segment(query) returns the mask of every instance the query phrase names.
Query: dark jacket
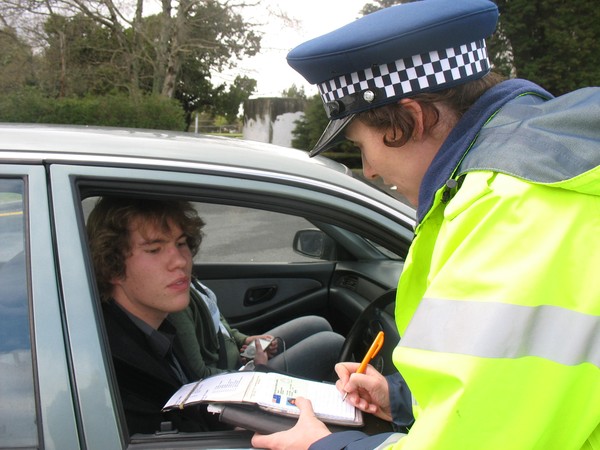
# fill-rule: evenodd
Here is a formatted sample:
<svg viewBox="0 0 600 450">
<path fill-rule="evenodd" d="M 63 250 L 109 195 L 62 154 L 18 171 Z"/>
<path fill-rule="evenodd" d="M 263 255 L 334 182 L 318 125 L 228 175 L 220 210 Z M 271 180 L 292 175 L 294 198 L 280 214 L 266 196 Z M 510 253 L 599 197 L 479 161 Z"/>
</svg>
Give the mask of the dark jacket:
<svg viewBox="0 0 600 450">
<path fill-rule="evenodd" d="M 173 371 L 167 360 L 156 355 L 143 331 L 138 327 L 115 302 L 103 303 L 103 313 L 121 398 L 130 434 L 139 433 L 153 433 L 160 428 L 161 422 L 171 421 L 174 428 L 183 431 L 202 431 L 208 429 L 206 413 L 199 408 L 194 407 L 162 413 L 161 409 L 182 384 Z M 176 338 L 173 345 L 173 352 L 191 382 L 194 379 Z M 165 320 L 158 330 L 175 335 L 175 328 Z"/>
</svg>

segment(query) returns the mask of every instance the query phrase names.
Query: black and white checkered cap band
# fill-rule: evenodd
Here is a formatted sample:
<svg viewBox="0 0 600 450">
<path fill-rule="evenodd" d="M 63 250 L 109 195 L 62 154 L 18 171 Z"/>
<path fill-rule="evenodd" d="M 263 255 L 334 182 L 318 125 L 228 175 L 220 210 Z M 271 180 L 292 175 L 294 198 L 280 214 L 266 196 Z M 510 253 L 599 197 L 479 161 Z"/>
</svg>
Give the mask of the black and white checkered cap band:
<svg viewBox="0 0 600 450">
<path fill-rule="evenodd" d="M 398 60 L 391 63 L 383 64 L 334 78 L 318 85 L 321 96 L 325 104 L 353 94 L 362 92 L 369 89 L 378 88 L 385 93 L 386 98 L 396 98 L 420 92 L 443 89 L 444 85 L 452 86 L 460 83 L 460 80 L 472 78 L 478 74 L 486 74 L 490 69 L 485 40 L 483 39 L 468 44 L 439 51 L 434 51 Z"/>
</svg>

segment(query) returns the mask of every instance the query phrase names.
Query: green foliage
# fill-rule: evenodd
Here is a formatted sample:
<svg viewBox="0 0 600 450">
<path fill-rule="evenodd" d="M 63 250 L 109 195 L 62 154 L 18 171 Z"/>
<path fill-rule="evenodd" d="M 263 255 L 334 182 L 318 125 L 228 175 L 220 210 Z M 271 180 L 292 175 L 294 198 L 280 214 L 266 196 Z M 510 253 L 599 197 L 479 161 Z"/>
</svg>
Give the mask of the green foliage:
<svg viewBox="0 0 600 450">
<path fill-rule="evenodd" d="M 177 130 L 185 130 L 184 114 L 176 101 L 157 96 L 146 96 L 136 99 L 124 94 L 118 94 L 103 96 L 87 96 L 83 98 L 49 98 L 36 89 L 28 88 L 0 97 L 0 121 L 9 122 L 44 123 L 90 125 L 126 127 Z"/>
<path fill-rule="evenodd" d="M 229 7 L 218 2 L 195 2 L 181 31 L 185 36 L 185 44 L 181 47 L 190 49 L 182 54 L 178 83 L 174 91 L 174 97 L 180 101 L 185 112 L 186 122 L 190 127 L 195 112 L 203 112 L 212 117 L 225 116 L 231 125 L 238 119 L 241 104 L 256 90 L 257 81 L 246 76 L 237 76 L 230 86 L 223 84 L 213 85 L 210 74 L 212 70 L 220 70 L 230 66 L 233 59 L 256 54 L 260 48 L 260 38 L 244 21 L 242 16 L 236 13 Z M 151 17 L 146 19 L 150 25 L 161 17 Z"/>
<path fill-rule="evenodd" d="M 185 57 L 199 58 L 206 64 L 206 68 L 220 70 L 230 67 L 234 59 L 257 54 L 260 49 L 261 37 L 245 19 L 243 15 L 233 8 L 228 2 L 208 1 L 190 2 L 190 7 L 187 11 L 184 30 L 186 43 L 182 50 L 187 50 L 191 53 Z"/>
<path fill-rule="evenodd" d="M 23 15 L 32 14 L 31 28 L 20 28 L 22 32 L 29 29 L 40 45 L 34 56 L 29 45 L 20 42 L 12 29 L 0 26 L 0 93 L 9 93 L 29 85 L 39 88 L 41 96 L 68 99 L 111 95 L 117 93 L 128 93 L 133 98 L 158 95 L 168 98 L 178 98 L 184 111 L 185 122 L 190 123 L 193 112 L 204 111 L 225 116 L 232 122 L 236 121 L 242 102 L 250 96 L 256 87 L 256 81 L 245 77 L 238 77 L 231 86 L 212 86 L 211 72 L 230 68 L 242 57 L 255 55 L 260 48 L 261 37 L 241 13 L 247 4 L 209 1 L 180 2 L 169 0 L 161 1 L 161 12 L 151 16 L 144 15 L 143 8 L 146 2 L 138 2 L 133 18 L 129 5 L 100 0 L 93 6 L 87 1 L 61 0 L 61 8 L 56 10 L 54 2 L 38 2 L 34 12 L 29 11 L 27 2 L 14 3 Z M 55 121 L 66 115 L 57 106 Z"/>
<path fill-rule="evenodd" d="M 291 143 L 292 147 L 303 150 L 309 150 L 313 148 L 327 125 L 328 119 L 324 109 L 322 101 L 319 95 L 308 98 L 307 105 L 304 112 L 304 116 L 295 122 L 296 126 L 292 133 L 293 137 Z"/>
<path fill-rule="evenodd" d="M 244 76 L 238 76 L 235 79 L 233 84 L 230 86 L 214 99 L 214 113 L 225 116 L 230 124 L 234 123 L 238 118 L 240 114 L 240 107 L 246 99 L 247 100 L 254 91 L 256 89 L 257 81 Z"/>
<path fill-rule="evenodd" d="M 19 38 L 15 30 L 11 28 L 0 29 L 0 95 L 13 91 L 29 84 L 33 81 L 34 77 L 33 66 L 33 56 L 31 50 L 28 45 Z"/>
<path fill-rule="evenodd" d="M 553 0 L 497 0 L 501 16 L 501 29 L 505 34 L 512 50 L 514 67 L 518 77 L 529 79 L 541 85 L 554 94 L 559 95 L 584 86 L 600 85 L 600 53 L 597 46 L 600 39 L 600 11 L 596 0 L 579 0 L 575 1 Z"/>
<path fill-rule="evenodd" d="M 281 96 L 281 97 L 286 98 L 296 98 L 307 99 L 306 94 L 304 88 L 305 87 L 300 87 L 300 88 L 294 84 L 292 84 L 289 88 L 282 91 Z"/>
<path fill-rule="evenodd" d="M 514 65 L 511 45 L 504 29 L 501 21 L 499 21 L 496 32 L 491 37 L 486 40 L 488 55 L 490 59 L 493 71 L 502 75 L 508 78 L 514 78 Z"/>
<path fill-rule="evenodd" d="M 44 49 L 37 73 L 39 86 L 49 95 L 63 97 L 91 95 L 103 95 L 115 90 L 119 86 L 123 87 L 129 82 L 126 64 L 117 52 L 118 44 L 112 33 L 108 28 L 81 14 L 70 17 L 53 14 L 44 22 L 44 28 L 47 44 Z"/>
<path fill-rule="evenodd" d="M 190 82 L 188 87 L 180 86 L 176 91 L 175 96 L 180 102 L 185 112 L 186 122 L 189 128 L 196 112 L 201 112 L 208 116 L 213 118 L 219 116 L 225 117 L 229 124 L 235 123 L 238 119 L 242 103 L 250 97 L 255 90 L 257 84 L 256 80 L 243 76 L 237 76 L 231 86 L 227 86 L 223 84 L 215 87 L 210 83 L 210 76 L 204 79 L 200 72 L 195 72 L 199 75 L 194 84 Z M 186 67 L 186 71 L 190 68 Z"/>
<path fill-rule="evenodd" d="M 47 116 L 52 110 L 54 100 L 46 98 L 37 89 L 31 88 L 23 88 L 4 95 L 0 97 L 0 121 L 7 122 L 25 122 L 40 123 L 44 121 L 39 119 Z"/>
</svg>

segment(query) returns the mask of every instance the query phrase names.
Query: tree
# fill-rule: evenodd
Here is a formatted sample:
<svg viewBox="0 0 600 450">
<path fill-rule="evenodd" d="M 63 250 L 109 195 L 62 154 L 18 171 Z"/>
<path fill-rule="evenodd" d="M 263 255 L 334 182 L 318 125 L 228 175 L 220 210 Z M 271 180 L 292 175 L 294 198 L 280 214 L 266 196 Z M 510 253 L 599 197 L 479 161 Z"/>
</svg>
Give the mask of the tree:
<svg viewBox="0 0 600 450">
<path fill-rule="evenodd" d="M 304 87 L 299 87 L 294 84 L 292 84 L 289 88 L 282 91 L 281 96 L 281 97 L 286 98 L 298 98 L 307 99 L 306 94 L 304 90 Z"/>
<path fill-rule="evenodd" d="M 33 67 L 33 58 L 32 51 L 29 45 L 21 40 L 14 29 L 9 27 L 0 28 L 0 94 L 6 94 L 10 92 L 24 87 L 32 83 L 34 78 Z"/>
<path fill-rule="evenodd" d="M 515 78 L 515 69 L 511 44 L 504 29 L 502 21 L 499 21 L 495 33 L 490 37 L 486 39 L 486 46 L 491 65 L 493 71 L 498 73 L 508 78 Z"/>
<path fill-rule="evenodd" d="M 118 4 L 110 0 L 4 0 L 0 5 L 0 23 L 19 23 L 19 28 L 40 49 L 33 61 L 37 63 L 35 84 L 47 95 L 60 98 L 79 97 L 127 92 L 134 102 L 147 94 L 177 99 L 182 106 L 188 127 L 195 111 L 204 108 L 213 117 L 221 115 L 232 121 L 236 120 L 241 102 L 249 97 L 256 87 L 256 82 L 246 77 L 238 77 L 231 86 L 212 84 L 211 73 L 232 67 L 242 56 L 255 54 L 260 48 L 260 36 L 241 13 L 248 4 L 243 0 L 234 3 L 224 0 L 160 0 L 161 12 L 148 16 L 143 7 L 148 3 L 141 0 L 127 0 Z"/>
<path fill-rule="evenodd" d="M 328 120 L 320 95 L 314 95 L 308 99 L 303 117 L 295 122 L 296 126 L 292 132 L 293 138 L 291 142 L 292 147 L 303 150 L 308 150 L 312 149 L 328 124 Z"/>
<path fill-rule="evenodd" d="M 118 49 L 118 44 L 109 29 L 100 25 L 88 17 L 80 14 L 70 17 L 55 14 L 51 14 L 43 24 L 47 44 L 42 53 L 43 58 L 39 58 L 38 77 L 39 84 L 47 94 L 58 97 L 83 96 L 87 94 L 100 95 L 113 91 L 122 90 L 128 81 L 127 77 L 123 76 L 122 65 L 115 56 Z"/>
<path fill-rule="evenodd" d="M 232 59 L 255 55 L 260 49 L 260 37 L 235 9 L 226 2 L 222 3 L 212 0 L 179 0 L 177 14 L 170 18 L 170 7 L 164 7 L 160 16 L 161 44 L 155 47 L 155 89 L 161 84 L 161 94 L 171 98 L 174 94 L 177 77 L 184 60 L 188 58 L 194 59 L 203 65 L 207 73 L 213 70 L 219 71 L 232 65 Z M 170 3 L 165 0 L 163 4 Z"/>
<path fill-rule="evenodd" d="M 185 113 L 185 118 L 188 129 L 191 124 L 193 117 L 193 113 L 200 111 L 204 112 L 210 117 L 214 117 L 215 113 L 214 108 L 214 102 L 217 97 L 222 94 L 225 86 L 219 86 L 215 88 L 212 84 L 210 78 L 210 74 L 206 72 L 196 60 L 192 59 L 187 59 L 184 63 L 181 72 L 181 78 L 178 83 L 178 86 L 175 92 L 175 98 L 179 100 Z"/>
<path fill-rule="evenodd" d="M 215 87 L 210 83 L 210 75 L 197 71 L 191 70 L 186 64 L 182 74 L 182 78 L 176 91 L 176 97 L 181 103 L 186 115 L 186 121 L 189 127 L 192 121 L 194 112 L 202 111 L 207 116 L 213 118 L 217 116 L 225 117 L 230 125 L 237 121 L 241 104 L 250 97 L 256 88 L 257 81 L 244 76 L 237 76 L 231 86 L 221 84 Z"/>
<path fill-rule="evenodd" d="M 559 95 L 581 87 L 600 84 L 600 52 L 598 52 L 598 43 L 600 39 L 600 11 L 595 0 L 580 0 L 566 2 L 562 0 L 497 0 L 501 19 L 501 30 L 505 35 L 513 55 L 514 70 L 517 76 L 535 81 L 554 94 Z"/>
<path fill-rule="evenodd" d="M 230 124 L 234 123 L 238 120 L 240 113 L 240 107 L 246 99 L 247 100 L 254 91 L 256 89 L 257 81 L 244 76 L 237 75 L 234 82 L 223 94 L 216 98 L 215 105 L 215 113 L 224 116 Z"/>
<path fill-rule="evenodd" d="M 46 37 L 45 47 L 53 47 L 59 64 L 59 77 L 69 77 L 72 66 L 67 64 L 69 58 L 73 59 L 77 52 L 72 50 L 72 45 L 82 42 L 73 36 L 77 25 L 85 25 L 84 29 L 91 30 L 90 25 L 75 17 L 84 18 L 96 24 L 96 31 L 100 31 L 108 37 L 110 44 L 104 48 L 110 52 L 108 59 L 125 83 L 123 87 L 133 94 L 149 90 L 167 97 L 174 97 L 182 69 L 187 59 L 195 60 L 205 74 L 234 65 L 236 60 L 246 55 L 253 56 L 260 48 L 260 38 L 253 25 L 246 22 L 241 13 L 247 4 L 242 1 L 234 4 L 227 1 L 207 0 L 162 0 L 160 13 L 146 18 L 143 0 L 132 0 L 119 5 L 111 0 L 3 0 L 0 6 L 0 20 L 12 20 L 23 22 L 23 17 L 38 18 L 38 27 L 29 29 L 29 37 L 40 36 Z"/>
</svg>

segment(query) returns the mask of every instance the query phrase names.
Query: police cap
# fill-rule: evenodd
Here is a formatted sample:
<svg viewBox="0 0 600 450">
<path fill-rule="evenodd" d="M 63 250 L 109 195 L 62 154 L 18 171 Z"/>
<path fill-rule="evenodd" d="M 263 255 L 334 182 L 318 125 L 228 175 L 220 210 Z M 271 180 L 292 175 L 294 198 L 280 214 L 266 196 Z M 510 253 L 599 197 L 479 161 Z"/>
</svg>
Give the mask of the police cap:
<svg viewBox="0 0 600 450">
<path fill-rule="evenodd" d="M 422 0 L 390 7 L 365 16 L 343 27 L 304 43 L 291 50 L 287 56 L 288 63 L 310 83 L 318 86 L 330 123 L 309 155 L 313 156 L 332 146 L 342 138 L 341 132 L 357 113 L 422 93 L 446 89 L 482 77 L 489 72 L 490 66 L 484 39 L 493 33 L 497 24 L 498 11 L 496 5 L 488 0 Z"/>
</svg>

